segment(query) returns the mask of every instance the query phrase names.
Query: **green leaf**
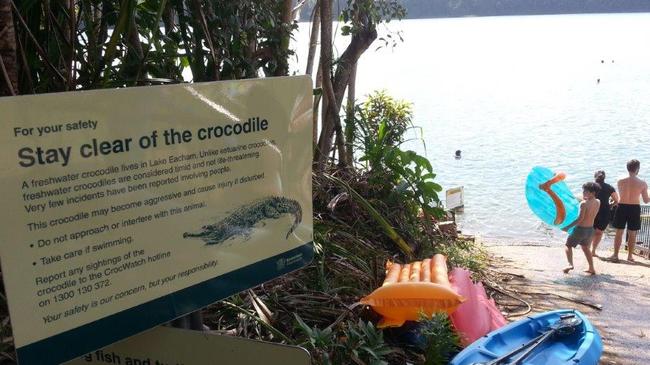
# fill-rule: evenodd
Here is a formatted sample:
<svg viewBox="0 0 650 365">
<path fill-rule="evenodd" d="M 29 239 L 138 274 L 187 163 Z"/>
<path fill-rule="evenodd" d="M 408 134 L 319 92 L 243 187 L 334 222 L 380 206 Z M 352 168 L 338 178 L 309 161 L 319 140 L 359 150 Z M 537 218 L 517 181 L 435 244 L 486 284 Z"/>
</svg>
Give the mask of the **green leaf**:
<svg viewBox="0 0 650 365">
<path fill-rule="evenodd" d="M 381 122 L 378 129 L 378 137 L 377 139 L 380 144 L 383 142 L 384 138 L 386 135 L 387 124 L 385 120 Z"/>
<path fill-rule="evenodd" d="M 387 220 L 364 198 L 360 195 L 345 182 L 342 180 L 332 175 L 324 173 L 323 176 L 343 187 L 347 190 L 354 199 L 356 201 L 369 213 L 371 217 L 377 221 L 379 225 L 384 231 L 397 245 L 407 257 L 411 258 L 414 254 L 412 249 L 397 232 Z"/>
<path fill-rule="evenodd" d="M 443 191 L 442 190 L 442 186 L 439 185 L 439 184 L 432 182 L 426 182 L 426 186 L 431 188 L 433 190 L 437 192 Z"/>
<path fill-rule="evenodd" d="M 187 56 L 182 56 L 181 58 L 180 56 L 181 66 L 184 68 L 186 68 L 190 66 L 190 64 L 189 60 Z"/>
<path fill-rule="evenodd" d="M 311 328 L 307 325 L 297 313 L 294 313 L 294 317 L 297 322 L 300 329 L 307 334 L 308 337 L 313 337 L 313 332 Z"/>
</svg>

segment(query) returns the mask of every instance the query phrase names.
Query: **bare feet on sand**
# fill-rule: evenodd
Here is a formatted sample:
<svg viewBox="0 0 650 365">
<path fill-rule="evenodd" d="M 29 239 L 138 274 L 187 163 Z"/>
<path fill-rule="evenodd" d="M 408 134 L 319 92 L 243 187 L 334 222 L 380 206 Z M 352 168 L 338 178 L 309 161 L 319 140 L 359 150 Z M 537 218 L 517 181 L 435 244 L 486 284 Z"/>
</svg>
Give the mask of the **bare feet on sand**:
<svg viewBox="0 0 650 365">
<path fill-rule="evenodd" d="M 617 256 L 613 255 L 608 257 L 604 260 L 609 261 L 614 263 L 618 263 L 619 262 L 619 258 Z"/>
<path fill-rule="evenodd" d="M 574 267 L 573 266 L 569 266 L 565 268 L 564 267 L 563 272 L 566 274 L 568 274 L 570 271 L 574 269 Z"/>
<path fill-rule="evenodd" d="M 584 272 L 590 275 L 596 275 L 596 274 L 595 270 L 585 270 Z"/>
<path fill-rule="evenodd" d="M 627 261 L 629 262 L 633 262 L 633 263 L 637 261 L 633 258 L 634 257 L 628 256 Z"/>
<path fill-rule="evenodd" d="M 591 253 L 593 257 L 599 257 L 597 253 L 594 251 Z"/>
</svg>

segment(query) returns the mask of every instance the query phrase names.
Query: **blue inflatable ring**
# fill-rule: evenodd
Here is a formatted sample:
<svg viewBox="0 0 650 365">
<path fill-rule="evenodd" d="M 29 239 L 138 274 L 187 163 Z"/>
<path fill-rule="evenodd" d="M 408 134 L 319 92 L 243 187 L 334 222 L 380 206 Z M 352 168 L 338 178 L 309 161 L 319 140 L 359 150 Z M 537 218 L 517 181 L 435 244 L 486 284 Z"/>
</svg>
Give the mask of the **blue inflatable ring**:
<svg viewBox="0 0 650 365">
<path fill-rule="evenodd" d="M 579 202 L 572 193 L 565 182 L 563 173 L 555 173 L 550 169 L 536 165 L 531 171 L 526 180 L 526 189 L 525 193 L 528 204 L 533 213 L 541 219 L 545 223 L 555 228 L 561 229 L 573 223 L 579 217 Z M 569 231 L 573 231 L 573 226 Z"/>
</svg>

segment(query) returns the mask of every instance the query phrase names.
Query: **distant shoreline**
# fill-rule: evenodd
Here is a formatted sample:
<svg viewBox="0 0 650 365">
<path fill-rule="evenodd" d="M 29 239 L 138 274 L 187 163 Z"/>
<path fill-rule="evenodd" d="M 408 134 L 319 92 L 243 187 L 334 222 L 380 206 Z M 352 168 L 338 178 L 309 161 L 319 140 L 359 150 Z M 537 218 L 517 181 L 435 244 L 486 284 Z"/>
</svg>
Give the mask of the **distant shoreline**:
<svg viewBox="0 0 650 365">
<path fill-rule="evenodd" d="M 511 16 L 543 16 L 547 15 L 551 16 L 554 15 L 590 15 L 623 14 L 639 14 L 650 13 L 650 9 L 648 10 L 631 11 L 609 12 L 600 12 L 596 11 L 590 12 L 577 12 L 555 13 L 511 13 L 489 14 L 475 14 L 457 15 L 447 16 L 449 15 L 439 16 L 434 15 L 426 16 L 407 16 L 402 20 L 428 19 L 463 18 L 494 17 Z"/>
<path fill-rule="evenodd" d="M 604 12 L 597 11 L 589 12 L 577 12 L 555 13 L 510 13 L 488 14 L 476 14 L 454 15 L 428 15 L 424 14 L 421 16 L 407 16 L 401 20 L 439 19 L 447 19 L 470 18 L 497 17 L 520 16 L 542 16 L 565 15 L 596 15 L 619 14 L 643 14 L 650 13 L 650 9 L 645 10 L 631 11 L 622 11 L 614 12 L 616 11 Z M 310 22 L 311 20 L 309 17 L 311 13 L 308 14 L 303 10 L 300 17 L 299 22 Z"/>
<path fill-rule="evenodd" d="M 575 4 L 568 8 L 563 9 L 556 7 L 551 7 L 544 9 L 534 9 L 534 5 L 523 5 L 519 8 L 511 4 L 505 5 L 490 4 L 481 6 L 476 6 L 468 5 L 464 7 L 451 8 L 430 2 L 425 3 L 418 0 L 404 0 L 402 5 L 406 7 L 407 13 L 403 20 L 414 19 L 431 19 L 454 18 L 483 17 L 518 16 L 559 15 L 580 15 L 584 14 L 588 15 L 599 14 L 627 14 L 650 13 L 650 2 L 642 5 L 638 4 L 619 4 L 619 8 L 609 8 L 605 5 L 600 6 L 592 6 L 586 9 L 579 4 Z M 308 4 L 301 9 L 300 14 L 299 21 L 304 22 L 309 21 L 312 14 L 312 4 Z M 333 14 L 334 21 L 338 18 L 338 14 Z M 491 0 L 482 0 L 487 4 Z M 624 1 L 623 3 L 632 1 L 633 0 Z"/>
</svg>

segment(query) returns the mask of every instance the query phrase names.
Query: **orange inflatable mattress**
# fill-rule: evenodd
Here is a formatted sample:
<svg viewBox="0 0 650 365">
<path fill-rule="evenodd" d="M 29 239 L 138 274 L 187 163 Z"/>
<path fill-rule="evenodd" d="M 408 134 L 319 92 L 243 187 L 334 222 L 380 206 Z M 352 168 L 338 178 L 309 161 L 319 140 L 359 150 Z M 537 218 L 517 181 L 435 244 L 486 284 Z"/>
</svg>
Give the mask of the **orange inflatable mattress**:
<svg viewBox="0 0 650 365">
<path fill-rule="evenodd" d="M 445 255 L 436 254 L 430 259 L 426 259 L 408 264 L 401 265 L 396 263 L 388 262 L 386 266 L 387 271 L 385 280 L 382 286 L 374 291 L 369 295 L 361 299 L 361 303 L 372 307 L 375 311 L 383 316 L 383 320 L 378 324 L 378 328 L 391 327 L 399 327 L 406 321 L 416 321 L 423 315 L 430 317 L 436 312 L 452 313 L 464 300 L 451 286 L 449 281 Z"/>
</svg>

